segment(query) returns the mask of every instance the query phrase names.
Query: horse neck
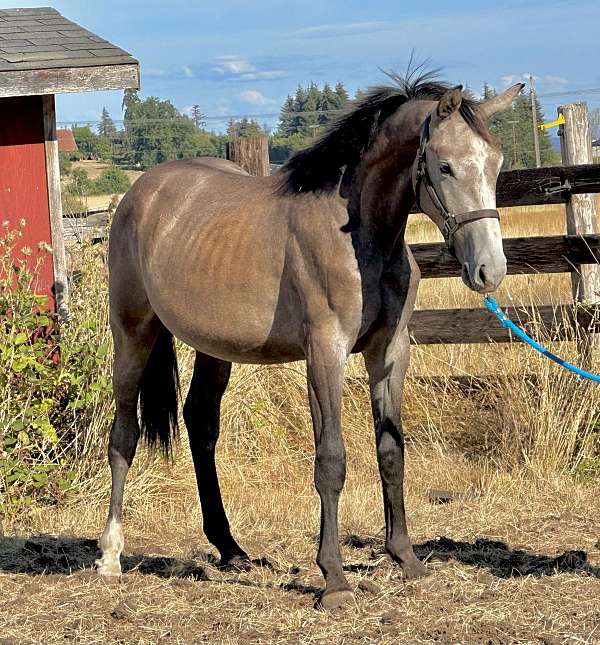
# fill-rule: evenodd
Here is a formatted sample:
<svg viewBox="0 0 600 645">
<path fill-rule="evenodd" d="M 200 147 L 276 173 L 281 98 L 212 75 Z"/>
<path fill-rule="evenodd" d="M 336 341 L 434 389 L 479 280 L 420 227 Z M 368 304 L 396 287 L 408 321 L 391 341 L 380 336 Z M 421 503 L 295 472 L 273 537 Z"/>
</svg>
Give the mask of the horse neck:
<svg viewBox="0 0 600 645">
<path fill-rule="evenodd" d="M 353 207 L 358 209 L 362 234 L 367 238 L 371 246 L 375 246 L 385 258 L 395 255 L 403 240 L 408 216 L 415 199 L 412 183 L 412 169 L 418 149 L 421 124 L 431 108 L 428 102 L 414 102 L 408 104 L 384 123 L 374 143 L 364 156 L 356 176 Z"/>
</svg>

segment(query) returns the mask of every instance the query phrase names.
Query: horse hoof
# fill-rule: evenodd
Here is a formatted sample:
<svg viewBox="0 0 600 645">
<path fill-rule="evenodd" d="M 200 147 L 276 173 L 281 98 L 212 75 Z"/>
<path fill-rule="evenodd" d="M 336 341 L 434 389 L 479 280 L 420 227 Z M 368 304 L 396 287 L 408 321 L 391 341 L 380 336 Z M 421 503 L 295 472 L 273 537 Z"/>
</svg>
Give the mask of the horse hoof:
<svg viewBox="0 0 600 645">
<path fill-rule="evenodd" d="M 95 563 L 96 570 L 96 574 L 104 578 L 110 579 L 121 578 L 121 568 L 119 562 L 106 563 L 101 560 L 96 560 Z"/>
<path fill-rule="evenodd" d="M 340 591 L 333 591 L 329 592 L 325 591 L 316 603 L 316 608 L 329 611 L 334 610 L 354 604 L 354 594 L 349 590 L 342 590 Z"/>
<path fill-rule="evenodd" d="M 403 578 L 407 580 L 414 580 L 432 575 L 431 573 L 421 561 L 415 557 L 412 559 L 401 563 Z"/>
<path fill-rule="evenodd" d="M 235 571 L 239 572 L 251 570 L 252 563 L 248 556 L 241 556 L 237 555 L 227 559 L 221 559 L 220 563 L 218 568 L 224 571 Z"/>
</svg>

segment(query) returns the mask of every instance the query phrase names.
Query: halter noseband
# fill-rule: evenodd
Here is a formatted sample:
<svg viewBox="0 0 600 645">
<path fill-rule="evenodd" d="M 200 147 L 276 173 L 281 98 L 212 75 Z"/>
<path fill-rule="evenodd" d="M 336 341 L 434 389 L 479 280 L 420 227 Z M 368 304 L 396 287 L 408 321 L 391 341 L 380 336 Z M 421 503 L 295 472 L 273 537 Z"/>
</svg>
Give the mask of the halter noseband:
<svg viewBox="0 0 600 645">
<path fill-rule="evenodd" d="M 454 214 L 449 211 L 437 192 L 429 174 L 426 159 L 426 146 L 430 138 L 430 131 L 431 113 L 425 120 L 421 133 L 419 150 L 417 156 L 417 164 L 414 190 L 417 207 L 421 212 L 425 212 L 421 206 L 419 194 L 423 184 L 431 201 L 441 214 L 443 221 L 442 233 L 449 250 L 453 255 L 453 239 L 456 232 L 463 224 L 486 218 L 499 219 L 499 212 L 494 209 L 483 209 Z"/>
</svg>

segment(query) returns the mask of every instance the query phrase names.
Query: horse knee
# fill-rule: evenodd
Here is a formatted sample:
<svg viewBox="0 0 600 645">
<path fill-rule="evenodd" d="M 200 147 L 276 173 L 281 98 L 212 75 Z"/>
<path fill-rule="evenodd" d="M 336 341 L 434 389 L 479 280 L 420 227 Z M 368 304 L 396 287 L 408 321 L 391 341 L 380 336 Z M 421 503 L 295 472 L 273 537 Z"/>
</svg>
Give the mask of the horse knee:
<svg viewBox="0 0 600 645">
<path fill-rule="evenodd" d="M 315 462 L 315 486 L 320 494 L 333 492 L 339 495 L 344 485 L 346 474 L 346 455 L 344 446 L 341 440 L 332 444 L 317 447 Z"/>
</svg>

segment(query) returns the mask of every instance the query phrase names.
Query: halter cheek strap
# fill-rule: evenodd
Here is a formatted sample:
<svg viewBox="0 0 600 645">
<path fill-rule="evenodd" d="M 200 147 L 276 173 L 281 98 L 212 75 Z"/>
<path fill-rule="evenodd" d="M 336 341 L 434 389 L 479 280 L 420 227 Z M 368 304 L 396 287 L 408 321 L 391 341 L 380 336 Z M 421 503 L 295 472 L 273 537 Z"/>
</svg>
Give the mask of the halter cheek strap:
<svg viewBox="0 0 600 645">
<path fill-rule="evenodd" d="M 450 251 L 453 252 L 453 239 L 456 232 L 461 226 L 467 223 L 486 218 L 499 219 L 499 212 L 494 209 L 483 209 L 454 214 L 449 211 L 440 197 L 430 177 L 426 160 L 426 146 L 430 137 L 430 129 L 431 115 L 428 115 L 423 125 L 417 157 L 417 164 L 415 182 L 415 194 L 416 204 L 420 211 L 424 212 L 420 200 L 421 187 L 424 187 L 430 199 L 439 212 L 443 220 L 442 233 Z"/>
</svg>

